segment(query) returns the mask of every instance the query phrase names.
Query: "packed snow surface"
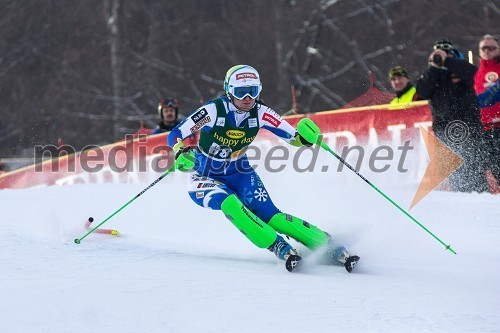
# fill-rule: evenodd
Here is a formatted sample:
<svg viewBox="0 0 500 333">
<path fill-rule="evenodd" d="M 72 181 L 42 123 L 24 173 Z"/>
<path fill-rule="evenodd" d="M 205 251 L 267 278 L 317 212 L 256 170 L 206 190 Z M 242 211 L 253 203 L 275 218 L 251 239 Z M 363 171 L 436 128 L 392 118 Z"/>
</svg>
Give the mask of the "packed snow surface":
<svg viewBox="0 0 500 333">
<path fill-rule="evenodd" d="M 78 245 L 72 241 L 85 234 L 84 222 L 91 216 L 99 223 L 144 189 L 150 183 L 59 186 L 0 191 L 2 214 L 0 233 L 0 308 L 2 332 L 371 332 L 500 332 L 500 195 L 455 193 L 434 191 L 410 212 L 415 218 L 458 253 L 453 254 L 348 169 L 341 172 L 298 172 L 287 170 L 277 173 L 259 172 L 276 205 L 283 211 L 301 217 L 331 233 L 334 239 L 362 258 L 354 273 L 348 274 L 343 267 L 322 266 L 315 263 L 315 256 L 295 242 L 305 257 L 301 272 L 288 273 L 281 262 L 269 251 L 256 248 L 218 211 L 212 211 L 196 206 L 186 194 L 186 174 L 172 174 L 153 187 L 102 226 L 119 230 L 121 237 L 91 234 Z M 370 180 L 405 209 L 409 206 L 419 182 L 402 174 L 368 174 Z"/>
</svg>

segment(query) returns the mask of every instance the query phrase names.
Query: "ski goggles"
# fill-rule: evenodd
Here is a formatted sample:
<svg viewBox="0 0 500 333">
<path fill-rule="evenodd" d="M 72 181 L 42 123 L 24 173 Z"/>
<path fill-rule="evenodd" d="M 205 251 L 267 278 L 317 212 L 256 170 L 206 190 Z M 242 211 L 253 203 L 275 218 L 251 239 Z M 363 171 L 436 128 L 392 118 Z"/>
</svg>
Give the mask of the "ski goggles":
<svg viewBox="0 0 500 333">
<path fill-rule="evenodd" d="M 175 108 L 178 107 L 178 103 L 179 104 L 177 99 L 172 99 L 170 100 L 165 100 L 161 103 L 163 108 L 167 107 L 171 107 Z"/>
<path fill-rule="evenodd" d="M 439 49 L 444 51 L 448 53 L 452 51 L 454 48 L 451 44 L 447 43 L 438 43 L 434 45 L 433 48 L 435 50 Z"/>
<path fill-rule="evenodd" d="M 253 86 L 235 87 L 231 87 L 230 90 L 231 95 L 238 99 L 238 100 L 242 100 L 246 97 L 248 96 L 252 99 L 256 99 L 259 95 L 261 91 L 261 87 L 260 85 L 258 86 Z"/>
</svg>

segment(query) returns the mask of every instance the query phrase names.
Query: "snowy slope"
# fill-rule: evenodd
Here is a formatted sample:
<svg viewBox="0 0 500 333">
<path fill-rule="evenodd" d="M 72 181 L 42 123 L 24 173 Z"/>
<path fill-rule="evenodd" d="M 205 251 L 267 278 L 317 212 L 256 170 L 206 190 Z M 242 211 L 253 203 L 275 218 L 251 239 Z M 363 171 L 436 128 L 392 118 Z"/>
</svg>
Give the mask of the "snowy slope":
<svg viewBox="0 0 500 333">
<path fill-rule="evenodd" d="M 343 268 L 314 265 L 312 256 L 301 272 L 290 274 L 270 252 L 255 248 L 220 213 L 199 208 L 186 196 L 185 174 L 171 175 L 151 189 L 108 222 L 105 227 L 119 229 L 123 237 L 91 235 L 77 245 L 72 240 L 84 234 L 84 222 L 90 215 L 100 222 L 149 184 L 82 185 L 0 191 L 2 214 L 0 233 L 0 294 L 3 300 L 0 306 L 2 332 L 379 332 L 500 332 L 500 195 L 433 192 L 410 212 L 422 223 L 457 251 L 459 255 L 453 255 L 350 171 L 303 173 L 287 170 L 280 173 L 260 173 L 277 206 L 325 229 L 362 259 L 355 273 L 349 275 Z M 368 178 L 404 207 L 408 207 L 418 183 L 398 174 L 369 175 Z"/>
</svg>

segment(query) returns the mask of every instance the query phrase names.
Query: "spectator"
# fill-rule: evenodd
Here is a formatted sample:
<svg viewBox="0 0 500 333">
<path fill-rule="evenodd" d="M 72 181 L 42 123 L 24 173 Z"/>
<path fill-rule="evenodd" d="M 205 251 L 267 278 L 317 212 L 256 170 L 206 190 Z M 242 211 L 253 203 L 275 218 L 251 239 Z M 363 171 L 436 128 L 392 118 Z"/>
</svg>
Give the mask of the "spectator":
<svg viewBox="0 0 500 333">
<path fill-rule="evenodd" d="M 497 182 L 500 184 L 500 88 L 500 80 L 498 80 L 500 73 L 500 48 L 498 39 L 491 35 L 484 35 L 479 44 L 480 67 L 475 76 L 474 88 L 478 96 L 481 109 L 481 118 L 484 132 L 485 146 L 487 153 L 485 159 L 486 163 L 486 167 L 490 169 Z"/>
<path fill-rule="evenodd" d="M 158 106 L 158 111 L 160 115 L 161 120 L 158 125 L 151 134 L 156 134 L 170 131 L 179 124 L 178 117 L 178 106 L 179 104 L 177 99 L 162 98 Z"/>
<path fill-rule="evenodd" d="M 418 100 L 418 94 L 416 94 L 416 89 L 411 82 L 407 71 L 403 66 L 397 66 L 390 69 L 389 74 L 391 85 L 396 94 L 396 98 L 395 98 L 389 103 L 392 104 L 407 103 Z"/>
<path fill-rule="evenodd" d="M 428 67 L 419 79 L 416 87 L 417 93 L 421 98 L 428 99 L 431 109 L 433 121 L 432 128 L 436 136 L 464 160 L 463 164 L 449 176 L 451 189 L 455 191 L 470 192 L 474 191 L 483 192 L 489 189 L 486 177 L 484 164 L 481 155 L 484 149 L 479 108 L 473 85 L 477 67 L 464 60 L 460 51 L 454 48 L 453 43 L 446 38 L 435 42 L 433 51 L 429 56 Z"/>
</svg>

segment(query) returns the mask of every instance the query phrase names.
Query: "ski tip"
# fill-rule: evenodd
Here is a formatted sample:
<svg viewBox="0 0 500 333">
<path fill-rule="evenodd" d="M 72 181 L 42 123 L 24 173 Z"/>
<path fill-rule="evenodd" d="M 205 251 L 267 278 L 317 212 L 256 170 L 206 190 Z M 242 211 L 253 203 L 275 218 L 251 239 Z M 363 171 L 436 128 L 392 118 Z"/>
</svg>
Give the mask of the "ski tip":
<svg viewBox="0 0 500 333">
<path fill-rule="evenodd" d="M 303 258 L 298 255 L 291 255 L 286 259 L 285 266 L 287 270 L 287 271 L 292 272 L 299 266 L 299 263 L 302 259 Z"/>
<path fill-rule="evenodd" d="M 75 238 L 74 243 L 79 244 L 80 244 L 80 240 L 78 239 L 76 239 Z"/>
</svg>

